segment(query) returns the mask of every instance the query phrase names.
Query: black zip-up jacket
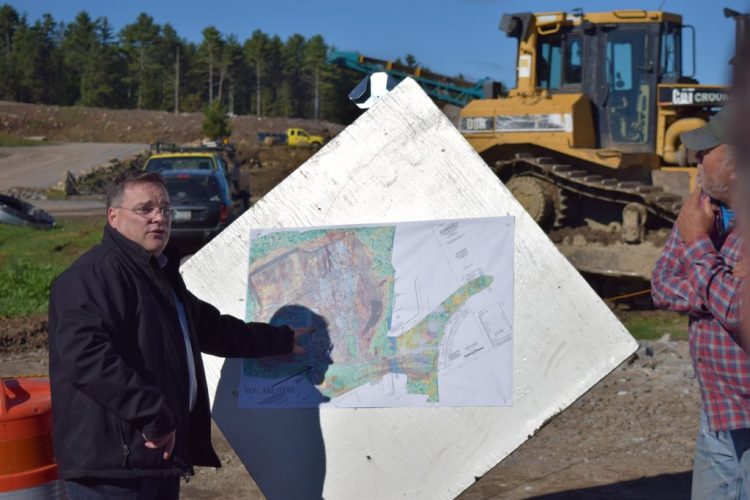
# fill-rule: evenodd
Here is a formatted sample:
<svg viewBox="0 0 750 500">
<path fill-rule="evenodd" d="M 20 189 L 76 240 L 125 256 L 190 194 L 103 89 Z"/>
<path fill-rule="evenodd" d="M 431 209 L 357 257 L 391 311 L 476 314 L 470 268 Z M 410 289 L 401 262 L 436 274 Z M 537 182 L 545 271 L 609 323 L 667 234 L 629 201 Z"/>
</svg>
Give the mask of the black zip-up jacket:
<svg viewBox="0 0 750 500">
<path fill-rule="evenodd" d="M 50 295 L 49 312 L 49 344 L 54 453 L 62 479 L 88 477 L 113 478 L 184 475 L 192 474 L 192 465 L 220 467 L 220 463 L 211 445 L 209 400 L 201 352 L 224 357 L 255 357 L 291 353 L 294 343 L 293 331 L 287 327 L 275 327 L 261 323 L 245 323 L 230 316 L 222 315 L 212 306 L 200 300 L 188 291 L 178 271 L 179 259 L 168 249 L 169 262 L 163 270 L 151 254 L 107 225 L 101 243 L 82 256 L 54 282 Z M 198 387 L 196 405 L 191 413 L 188 407 L 189 381 L 185 343 L 170 287 L 174 289 L 186 309 Z M 176 429 L 176 441 L 172 459 L 164 461 L 162 449 L 145 448 L 144 434 L 153 440 Z"/>
</svg>

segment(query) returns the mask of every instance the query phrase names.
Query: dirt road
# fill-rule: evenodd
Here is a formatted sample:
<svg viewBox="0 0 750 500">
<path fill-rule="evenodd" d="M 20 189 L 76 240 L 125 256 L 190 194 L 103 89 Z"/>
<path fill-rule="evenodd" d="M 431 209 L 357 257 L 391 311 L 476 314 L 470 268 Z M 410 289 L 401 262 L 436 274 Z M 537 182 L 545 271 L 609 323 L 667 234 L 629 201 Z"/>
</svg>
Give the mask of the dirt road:
<svg viewBox="0 0 750 500">
<path fill-rule="evenodd" d="M 67 171 L 77 174 L 82 170 L 88 170 L 95 166 L 105 163 L 109 160 L 115 158 L 122 160 L 138 153 L 147 148 L 147 144 L 85 143 L 68 143 L 64 144 L 54 144 L 26 147 L 0 147 L 0 191 L 4 191 L 12 187 L 46 188 L 56 185 Z"/>
</svg>

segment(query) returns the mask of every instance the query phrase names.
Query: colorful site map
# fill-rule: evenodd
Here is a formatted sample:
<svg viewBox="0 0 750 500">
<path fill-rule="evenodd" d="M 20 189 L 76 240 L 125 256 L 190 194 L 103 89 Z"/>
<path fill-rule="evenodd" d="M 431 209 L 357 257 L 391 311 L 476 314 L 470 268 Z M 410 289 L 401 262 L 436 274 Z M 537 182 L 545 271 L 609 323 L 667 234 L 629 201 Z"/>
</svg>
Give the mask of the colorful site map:
<svg viewBox="0 0 750 500">
<path fill-rule="evenodd" d="M 512 402 L 513 217 L 395 223 L 390 225 L 353 226 L 251 231 L 248 279 L 246 320 L 296 327 L 312 327 L 312 331 L 298 339 L 305 353 L 243 360 L 240 381 L 240 406 L 247 408 L 453 406 L 509 406 Z"/>
</svg>

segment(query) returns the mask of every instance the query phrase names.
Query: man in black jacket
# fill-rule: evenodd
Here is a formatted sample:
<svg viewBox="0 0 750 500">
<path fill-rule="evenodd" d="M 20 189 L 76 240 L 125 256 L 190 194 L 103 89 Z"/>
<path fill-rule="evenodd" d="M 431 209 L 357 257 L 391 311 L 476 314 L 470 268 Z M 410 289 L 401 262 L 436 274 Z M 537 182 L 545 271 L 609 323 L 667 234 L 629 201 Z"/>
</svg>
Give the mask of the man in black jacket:
<svg viewBox="0 0 750 500">
<path fill-rule="evenodd" d="M 101 243 L 82 256 L 55 281 L 50 294 L 49 315 L 50 378 L 52 395 L 53 439 L 55 456 L 70 498 L 179 498 L 179 477 L 193 475 L 193 465 L 220 467 L 220 463 L 211 445 L 209 397 L 200 352 L 226 357 L 258 357 L 302 352 L 294 340 L 310 328 L 275 327 L 262 323 L 247 323 L 221 313 L 188 291 L 178 271 L 178 254 L 168 247 L 171 213 L 165 183 L 159 174 L 131 170 L 115 178 L 107 193 L 107 223 Z"/>
</svg>

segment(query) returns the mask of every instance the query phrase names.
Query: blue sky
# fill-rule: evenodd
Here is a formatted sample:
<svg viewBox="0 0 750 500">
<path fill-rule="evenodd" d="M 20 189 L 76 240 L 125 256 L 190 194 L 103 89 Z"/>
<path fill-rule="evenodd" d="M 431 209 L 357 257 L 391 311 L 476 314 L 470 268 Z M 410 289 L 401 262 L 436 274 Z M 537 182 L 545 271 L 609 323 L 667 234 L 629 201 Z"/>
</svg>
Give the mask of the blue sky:
<svg viewBox="0 0 750 500">
<path fill-rule="evenodd" d="M 683 23 L 695 25 L 697 41 L 697 77 L 702 84 L 725 84 L 729 77 L 728 61 L 734 50 L 734 21 L 723 17 L 722 8 L 729 7 L 741 12 L 750 12 L 750 0 L 724 0 L 717 2 L 702 0 L 623 0 L 618 2 L 610 0 L 381 0 L 356 1 L 336 0 L 224 0 L 218 3 L 190 0 L 113 0 L 109 2 L 93 0 L 4 0 L 21 12 L 25 12 L 32 21 L 49 12 L 55 19 L 70 22 L 80 10 L 86 10 L 93 17 L 106 16 L 116 30 L 134 21 L 140 12 L 149 13 L 158 24 L 171 23 L 182 38 L 200 42 L 202 29 L 211 24 L 225 34 L 235 34 L 243 42 L 256 28 L 285 40 L 295 32 L 307 37 L 320 33 L 329 45 L 341 50 L 354 51 L 380 59 L 391 59 L 411 53 L 422 63 L 434 71 L 451 75 L 462 73 L 472 80 L 489 77 L 511 85 L 514 81 L 514 64 L 515 40 L 507 38 L 498 28 L 501 13 L 565 11 L 580 7 L 589 13 L 617 9 L 656 9 L 663 3 L 663 10 L 683 15 Z"/>
</svg>

